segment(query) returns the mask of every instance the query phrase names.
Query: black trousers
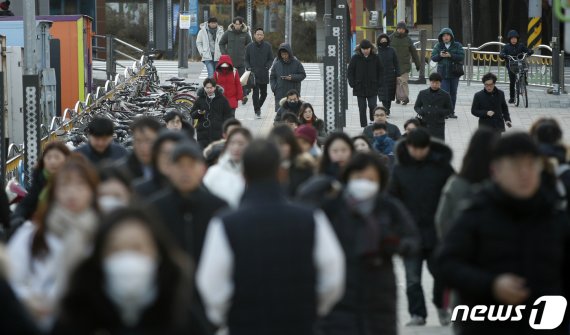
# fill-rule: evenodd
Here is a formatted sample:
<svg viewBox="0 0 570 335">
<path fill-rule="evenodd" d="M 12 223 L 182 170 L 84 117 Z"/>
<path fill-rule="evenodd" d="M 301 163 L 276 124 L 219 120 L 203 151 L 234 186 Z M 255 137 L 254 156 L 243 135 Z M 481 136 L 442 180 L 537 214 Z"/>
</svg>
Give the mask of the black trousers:
<svg viewBox="0 0 570 335">
<path fill-rule="evenodd" d="M 516 74 L 511 71 L 508 71 L 509 77 L 509 93 L 510 99 L 513 99 L 514 101 L 515 95 L 515 90 L 516 78 Z"/>
<path fill-rule="evenodd" d="M 254 111 L 258 112 L 259 111 L 260 111 L 267 97 L 267 84 L 256 84 L 254 88 L 253 89 L 253 101 Z"/>
<path fill-rule="evenodd" d="M 369 109 L 369 120 L 374 122 L 373 112 L 377 105 L 377 95 L 366 97 L 361 96 L 357 96 L 357 99 L 360 117 L 360 121 L 361 127 L 366 127 L 368 124 L 367 115 L 366 117 L 367 104 Z"/>
</svg>

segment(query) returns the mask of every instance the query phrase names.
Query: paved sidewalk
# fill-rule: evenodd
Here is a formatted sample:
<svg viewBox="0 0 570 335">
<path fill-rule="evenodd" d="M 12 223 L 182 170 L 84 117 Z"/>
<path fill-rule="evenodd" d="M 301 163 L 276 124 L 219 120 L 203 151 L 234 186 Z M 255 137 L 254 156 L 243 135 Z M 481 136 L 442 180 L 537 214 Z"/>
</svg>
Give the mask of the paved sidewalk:
<svg viewBox="0 0 570 335">
<path fill-rule="evenodd" d="M 545 93 L 546 89 L 531 87 L 529 91 L 530 108 L 522 108 L 509 105 L 514 130 L 528 130 L 533 121 L 540 117 L 554 117 L 560 121 L 563 129 L 570 129 L 570 95 L 553 96 Z M 484 88 L 482 84 L 472 82 L 469 87 L 465 82 L 461 82 L 459 88 L 456 109 L 457 119 L 446 121 L 446 143 L 452 147 L 454 153 L 453 166 L 458 169 L 472 133 L 477 129 L 477 119 L 470 114 L 473 95 Z M 425 265 L 422 280 L 428 308 L 428 318 L 426 327 L 405 327 L 404 324 L 409 320 L 405 290 L 404 268 L 400 258 L 395 258 L 395 272 L 397 277 L 398 297 L 398 309 L 400 334 L 407 335 L 452 335 L 450 328 L 440 326 L 434 306 L 430 303 L 433 280 Z M 252 99 L 244 106 L 240 105 L 236 112 L 236 117 L 257 136 L 263 136 L 271 130 L 274 116 L 274 99 L 269 88 L 269 95 L 262 110 L 262 119 L 256 119 L 253 110 Z M 404 106 L 393 103 L 389 122 L 398 125 L 402 130 L 404 121 L 415 116 L 413 105 L 419 91 L 429 86 L 410 84 L 410 104 Z M 305 101 L 312 103 L 318 117 L 323 118 L 323 81 L 305 81 L 302 85 L 301 99 Z M 349 107 L 345 131 L 352 135 L 361 134 L 356 98 L 349 92 Z M 198 78 L 202 70 L 201 63 L 192 63 L 190 67 L 191 71 L 190 78 Z M 508 85 L 499 84 L 498 87 L 508 93 Z M 570 132 L 566 132 L 565 137 L 566 141 L 570 142 Z"/>
</svg>

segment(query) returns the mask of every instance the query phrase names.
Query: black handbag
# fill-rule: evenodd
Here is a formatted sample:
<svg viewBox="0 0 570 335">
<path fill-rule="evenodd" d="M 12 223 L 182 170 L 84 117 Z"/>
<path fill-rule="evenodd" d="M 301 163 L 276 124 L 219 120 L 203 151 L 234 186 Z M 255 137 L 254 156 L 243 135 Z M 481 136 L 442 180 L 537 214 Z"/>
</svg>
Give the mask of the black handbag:
<svg viewBox="0 0 570 335">
<path fill-rule="evenodd" d="M 464 75 L 465 75 L 463 64 L 461 63 L 452 62 L 451 65 L 451 74 L 456 77 L 460 77 Z"/>
<path fill-rule="evenodd" d="M 254 72 L 252 70 L 251 72 L 248 79 L 247 84 L 244 86 L 247 88 L 253 89 L 255 87 L 256 83 L 256 77 Z"/>
</svg>

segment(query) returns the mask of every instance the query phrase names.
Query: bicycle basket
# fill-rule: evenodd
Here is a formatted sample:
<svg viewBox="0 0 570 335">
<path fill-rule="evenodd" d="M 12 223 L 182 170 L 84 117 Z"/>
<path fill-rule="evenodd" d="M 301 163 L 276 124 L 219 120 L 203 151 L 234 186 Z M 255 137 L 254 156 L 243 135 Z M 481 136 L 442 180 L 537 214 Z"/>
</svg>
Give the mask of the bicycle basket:
<svg viewBox="0 0 570 335">
<path fill-rule="evenodd" d="M 512 71 L 514 73 L 518 73 L 528 68 L 528 64 L 525 61 L 521 60 L 517 60 L 515 61 L 511 60 L 509 61 L 509 65 L 510 71 Z"/>
</svg>

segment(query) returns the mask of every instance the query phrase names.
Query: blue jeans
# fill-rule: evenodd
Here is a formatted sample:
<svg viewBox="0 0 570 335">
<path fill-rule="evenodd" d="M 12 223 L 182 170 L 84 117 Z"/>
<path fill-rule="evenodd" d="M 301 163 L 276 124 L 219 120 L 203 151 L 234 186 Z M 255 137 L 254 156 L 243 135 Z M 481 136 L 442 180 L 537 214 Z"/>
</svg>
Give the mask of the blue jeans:
<svg viewBox="0 0 570 335">
<path fill-rule="evenodd" d="M 434 276 L 433 297 L 433 303 L 438 308 L 443 308 L 443 303 L 444 287 L 441 282 L 434 273 L 434 260 L 433 251 L 425 248 L 416 255 L 408 256 L 404 258 L 405 273 L 406 279 L 406 291 L 408 303 L 408 310 L 410 314 L 427 318 L 427 312 L 421 278 L 422 277 L 423 261 L 426 260 L 429 272 Z"/>
<path fill-rule="evenodd" d="M 441 89 L 442 89 L 450 94 L 452 102 L 452 114 L 456 113 L 455 112 L 455 108 L 457 97 L 457 91 L 459 82 L 459 78 L 455 77 L 456 78 L 451 78 L 443 79 L 442 83 L 441 84 Z"/>
<path fill-rule="evenodd" d="M 203 62 L 207 68 L 208 78 L 212 78 L 213 75 L 218 62 L 217 61 L 209 60 L 207 60 Z"/>
</svg>

